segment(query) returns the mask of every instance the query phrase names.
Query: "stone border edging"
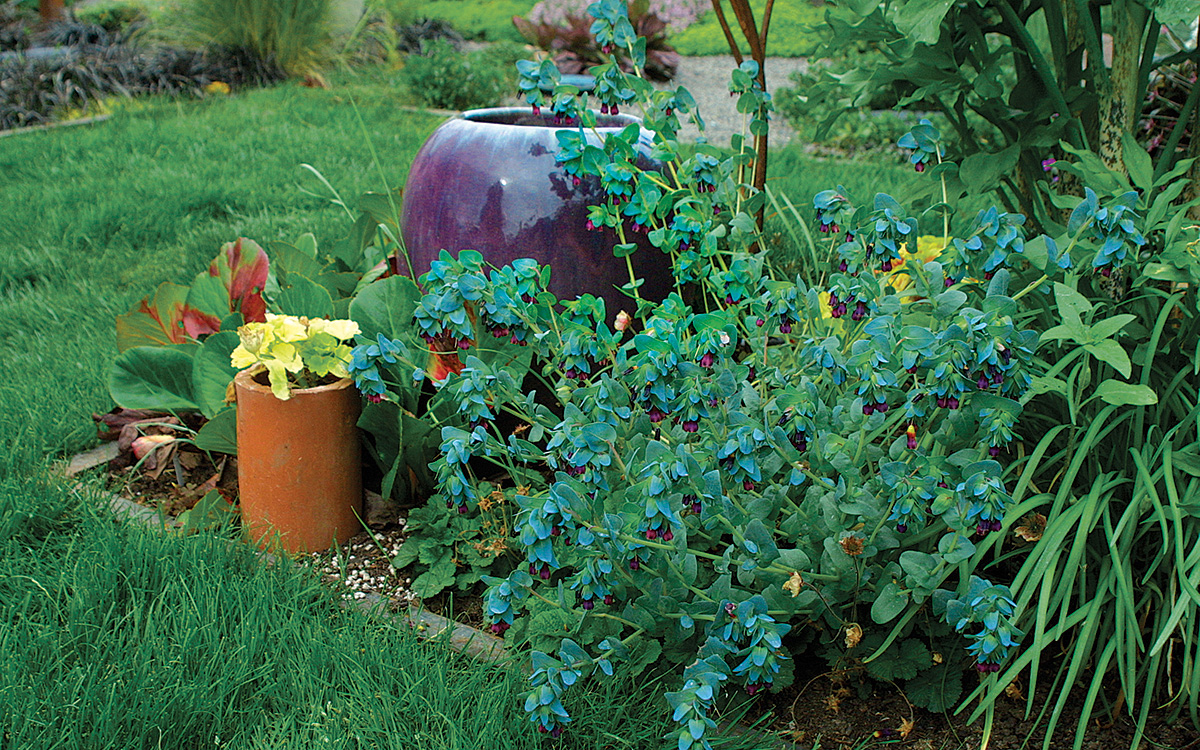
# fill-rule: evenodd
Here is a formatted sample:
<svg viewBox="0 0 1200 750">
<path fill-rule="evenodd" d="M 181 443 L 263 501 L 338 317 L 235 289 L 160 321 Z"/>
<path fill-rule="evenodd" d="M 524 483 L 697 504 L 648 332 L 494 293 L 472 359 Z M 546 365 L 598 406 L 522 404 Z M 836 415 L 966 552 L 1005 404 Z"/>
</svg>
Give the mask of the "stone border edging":
<svg viewBox="0 0 1200 750">
<path fill-rule="evenodd" d="M 0 130 L 0 138 L 66 127 L 81 125 L 93 124 L 105 121 L 111 118 L 113 114 L 103 114 L 94 116 L 58 122 L 52 122 L 44 124 L 3 130 Z"/>
</svg>

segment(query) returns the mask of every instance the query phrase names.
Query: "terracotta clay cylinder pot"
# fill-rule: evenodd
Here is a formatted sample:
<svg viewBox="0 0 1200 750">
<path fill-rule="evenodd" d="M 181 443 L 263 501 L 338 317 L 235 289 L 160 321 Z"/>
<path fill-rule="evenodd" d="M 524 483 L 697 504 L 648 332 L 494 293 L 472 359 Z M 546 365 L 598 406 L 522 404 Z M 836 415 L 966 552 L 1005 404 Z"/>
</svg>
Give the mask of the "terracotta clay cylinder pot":
<svg viewBox="0 0 1200 750">
<path fill-rule="evenodd" d="M 274 397 L 263 373 L 253 377 L 245 370 L 234 376 L 237 404 L 238 480 L 243 533 L 262 548 L 276 547 L 291 554 L 323 550 L 356 534 L 361 530 L 362 489 L 360 445 L 356 425 L 361 409 L 360 395 L 349 378 L 308 389 L 293 389 L 287 401 Z"/>
<path fill-rule="evenodd" d="M 404 188 L 403 237 L 416 276 L 426 273 L 444 248 L 456 256 L 461 249 L 479 250 L 487 262 L 497 267 L 528 257 L 551 269 L 550 290 L 563 300 L 587 293 L 605 298 L 611 314 L 630 304 L 628 296 L 613 289 L 630 282 L 625 259 L 614 257 L 612 249 L 620 240 L 613 229 L 587 230 L 587 206 L 603 203 L 605 194 L 597 178 L 583 178 L 578 185 L 555 160 L 559 147 L 557 132 L 576 129 L 555 125 L 549 114 L 532 115 L 530 108 L 497 108 L 468 111 L 440 125 L 416 154 Z M 673 286 L 669 258 L 626 224 L 626 237 L 640 246 L 632 259 L 636 274 L 646 281 L 639 291 L 643 298 L 662 300 Z M 616 131 L 640 120 L 634 117 L 597 115 L 598 132 Z M 648 157 L 652 135 L 643 128 L 639 143 L 641 169 L 653 168 L 658 164 Z M 589 131 L 588 142 L 599 147 L 602 141 Z"/>
</svg>

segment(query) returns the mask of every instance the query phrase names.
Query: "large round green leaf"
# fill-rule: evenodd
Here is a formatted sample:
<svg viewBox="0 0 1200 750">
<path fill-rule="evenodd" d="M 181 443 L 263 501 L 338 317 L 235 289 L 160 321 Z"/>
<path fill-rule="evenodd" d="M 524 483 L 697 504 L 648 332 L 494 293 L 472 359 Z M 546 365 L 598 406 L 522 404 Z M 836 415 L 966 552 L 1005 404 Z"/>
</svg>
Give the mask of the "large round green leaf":
<svg viewBox="0 0 1200 750">
<path fill-rule="evenodd" d="M 316 318 L 326 318 L 332 316 L 334 308 L 333 300 L 328 290 L 305 276 L 298 274 L 289 274 L 286 281 L 287 286 L 282 287 L 276 301 L 283 314 Z"/>
<path fill-rule="evenodd" d="M 147 409 L 173 412 L 198 410 L 192 380 L 194 345 L 179 347 L 133 347 L 118 355 L 110 375 L 109 387 L 112 398 L 119 406 L 130 409 Z"/>
<path fill-rule="evenodd" d="M 413 314 L 421 295 L 413 281 L 404 276 L 391 276 L 371 283 L 362 289 L 355 297 L 350 306 L 351 317 L 358 323 L 364 337 L 371 341 L 380 333 L 389 338 L 407 341 L 412 338 L 414 329 Z"/>
</svg>

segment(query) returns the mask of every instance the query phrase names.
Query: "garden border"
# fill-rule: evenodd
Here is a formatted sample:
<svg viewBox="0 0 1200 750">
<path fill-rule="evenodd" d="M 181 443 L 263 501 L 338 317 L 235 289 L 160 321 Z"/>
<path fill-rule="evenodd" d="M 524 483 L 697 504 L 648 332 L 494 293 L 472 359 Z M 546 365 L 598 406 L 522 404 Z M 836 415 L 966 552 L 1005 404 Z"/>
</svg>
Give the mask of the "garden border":
<svg viewBox="0 0 1200 750">
<path fill-rule="evenodd" d="M 59 122 L 53 122 L 25 127 L 0 130 L 0 138 L 72 126 L 95 124 L 111 119 L 113 114 L 103 114 Z"/>
<path fill-rule="evenodd" d="M 388 601 L 378 594 L 367 594 L 363 599 L 340 601 L 342 608 L 354 607 L 370 616 L 379 616 L 389 619 L 403 618 L 422 638 L 432 639 L 449 632 L 449 645 L 456 652 L 486 663 L 502 666 L 513 658 L 503 639 L 411 605 L 407 611 L 394 611 L 387 608 Z M 114 517 L 138 523 L 148 528 L 159 527 L 165 529 L 177 528 L 179 524 L 175 518 L 104 490 L 101 495 L 107 500 L 107 509 Z M 80 486 L 75 476 L 84 471 L 101 466 L 116 457 L 118 450 L 116 441 L 103 443 L 89 450 L 72 455 L 61 468 L 65 478 Z M 738 737 L 755 735 L 764 740 L 760 750 L 806 750 L 800 746 L 774 734 L 737 723 L 719 723 L 720 731 Z M 269 565 L 284 562 L 299 565 L 285 555 L 260 550 L 257 555 Z M 529 664 L 515 664 L 524 673 L 530 672 Z"/>
</svg>

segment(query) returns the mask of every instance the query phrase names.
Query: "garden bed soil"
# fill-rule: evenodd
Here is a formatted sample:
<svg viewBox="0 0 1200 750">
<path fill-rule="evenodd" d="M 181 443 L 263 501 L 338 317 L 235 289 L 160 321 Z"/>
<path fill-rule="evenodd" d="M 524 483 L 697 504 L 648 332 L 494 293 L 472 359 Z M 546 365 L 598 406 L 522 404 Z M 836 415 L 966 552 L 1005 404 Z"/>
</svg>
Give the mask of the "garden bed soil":
<svg viewBox="0 0 1200 750">
<path fill-rule="evenodd" d="M 851 672 L 827 672 L 824 662 L 813 660 L 797 664 L 795 683 L 779 692 L 761 695 L 751 703 L 745 721 L 778 738 L 781 745 L 807 749 L 817 743 L 824 750 L 862 750 L 873 742 L 920 750 L 975 750 L 981 746 L 982 721 L 967 726 L 966 715 L 939 714 L 913 707 L 900 690 L 878 682 L 861 692 Z M 391 563 L 406 538 L 406 509 L 377 513 L 373 526 L 331 550 L 303 556 L 297 562 L 311 567 L 346 599 L 367 607 L 381 601 L 389 612 L 426 611 L 480 631 L 484 628 L 482 601 L 479 595 L 448 591 L 423 601 L 409 590 L 416 571 L 394 569 Z M 109 469 L 114 494 L 172 517 L 192 507 L 208 489 L 217 488 L 230 497 L 236 496 L 236 465 L 213 465 L 202 453 L 193 458 L 185 448 L 160 471 L 134 473 L 129 465 Z M 1026 720 L 1023 686 L 1016 683 L 998 703 L 989 749 L 994 750 L 1041 749 L 1045 730 Z M 1200 750 L 1200 738 L 1184 719 L 1172 726 L 1161 715 L 1151 716 L 1140 749 Z M 1130 747 L 1135 727 L 1123 713 L 1112 722 L 1094 723 L 1083 740 L 1082 750 L 1119 750 Z M 1071 749 L 1082 693 L 1068 702 L 1048 748 L 1059 750 Z M 68 474 L 101 464 L 112 458 L 113 450 L 102 447 L 73 459 Z M 1034 705 L 1043 705 L 1057 666 L 1046 666 Z M 970 675 L 964 679 L 964 693 L 974 688 Z"/>
<path fill-rule="evenodd" d="M 747 721 L 751 722 L 768 711 L 774 714 L 768 720 L 772 732 L 806 749 L 819 739 L 822 750 L 863 750 L 865 740 L 917 750 L 976 750 L 981 747 L 983 720 L 968 726 L 969 709 L 959 715 L 934 713 L 911 705 L 900 690 L 878 682 L 867 694 L 862 694 L 843 676 L 817 670 L 825 665 L 813 662 L 808 670 L 798 663 L 795 684 L 752 705 Z M 988 750 L 1041 750 L 1045 738 L 1044 723 L 1037 725 L 1037 708 L 1050 698 L 1048 689 L 1058 665 L 1045 666 L 1033 704 L 1035 708 L 1029 720 L 1025 719 L 1026 697 L 1018 683 L 998 701 Z M 1139 750 L 1200 750 L 1200 739 L 1185 717 L 1172 726 L 1162 713 L 1150 716 Z M 1080 750 L 1124 750 L 1130 747 L 1136 730 L 1128 716 L 1122 713 L 1112 722 L 1093 722 L 1084 738 Z M 1082 688 L 1065 706 L 1049 746 L 1051 750 L 1070 750 L 1083 697 Z M 975 687 L 973 678 L 964 677 L 964 695 Z"/>
</svg>

